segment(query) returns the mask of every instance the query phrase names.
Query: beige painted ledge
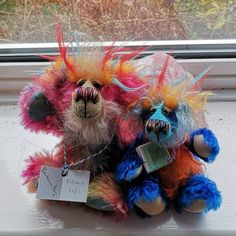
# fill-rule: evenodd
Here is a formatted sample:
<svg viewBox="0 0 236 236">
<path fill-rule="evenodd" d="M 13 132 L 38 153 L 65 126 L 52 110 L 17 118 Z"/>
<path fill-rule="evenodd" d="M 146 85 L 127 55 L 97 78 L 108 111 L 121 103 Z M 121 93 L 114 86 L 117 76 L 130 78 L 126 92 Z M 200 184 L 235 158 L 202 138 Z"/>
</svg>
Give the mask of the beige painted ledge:
<svg viewBox="0 0 236 236">
<path fill-rule="evenodd" d="M 25 130 L 19 125 L 18 110 L 17 106 L 0 106 L 0 159 L 1 163 L 0 180 L 1 193 L 0 194 L 0 235 L 97 235 L 160 235 L 189 235 L 193 236 L 198 235 L 236 235 L 236 124 L 236 102 L 218 102 L 208 104 L 208 110 L 207 119 L 211 129 L 215 132 L 219 140 L 221 147 L 221 152 L 218 158 L 214 164 L 208 166 L 209 177 L 216 181 L 222 192 L 223 198 L 223 204 L 220 210 L 216 212 L 212 212 L 207 215 L 178 214 L 172 209 L 164 213 L 159 216 L 144 220 L 139 219 L 137 216 L 133 215 L 126 221 L 120 222 L 115 222 L 114 219 L 94 214 L 90 212 L 85 212 L 75 206 L 66 206 L 54 203 L 46 204 L 36 200 L 34 194 L 28 194 L 25 188 L 22 184 L 21 173 L 24 166 L 24 160 L 29 155 L 37 151 L 44 149 L 50 150 L 58 140 L 51 136 L 33 134 Z"/>
</svg>

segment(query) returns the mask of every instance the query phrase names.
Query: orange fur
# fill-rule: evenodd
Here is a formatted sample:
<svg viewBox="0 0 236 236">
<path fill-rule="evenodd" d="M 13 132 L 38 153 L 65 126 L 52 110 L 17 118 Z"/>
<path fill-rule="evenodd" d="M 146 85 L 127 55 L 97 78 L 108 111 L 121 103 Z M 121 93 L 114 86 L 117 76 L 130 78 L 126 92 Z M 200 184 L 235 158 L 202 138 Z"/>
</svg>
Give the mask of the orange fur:
<svg viewBox="0 0 236 236">
<path fill-rule="evenodd" d="M 74 82 L 76 82 L 82 79 L 89 80 L 87 79 L 94 80 L 95 80 L 103 84 L 111 84 L 114 76 L 121 77 L 136 73 L 134 68 L 130 63 L 126 62 L 127 63 L 122 63 L 120 62 L 113 66 L 112 65 L 112 61 L 107 62 L 105 65 L 102 65 L 102 57 L 98 57 L 92 56 L 94 57 L 89 56 L 83 56 L 79 58 L 76 59 L 76 62 L 72 61 L 75 60 L 71 57 L 70 56 L 68 60 L 72 63 L 70 64 L 75 64 L 75 72 L 68 71 L 68 80 Z"/>
<path fill-rule="evenodd" d="M 113 206 L 118 215 L 122 215 L 124 217 L 128 216 L 127 215 L 127 207 L 125 201 L 124 203 L 123 193 L 121 189 L 117 183 L 114 174 L 108 173 L 104 173 L 100 175 L 95 177 L 94 179 L 90 184 L 88 192 L 88 197 L 100 199 L 102 199 Z"/>
<path fill-rule="evenodd" d="M 35 183 L 35 181 L 31 180 L 27 183 L 28 192 L 33 193 L 35 193 L 37 190 Z"/>
<path fill-rule="evenodd" d="M 173 199 L 175 196 L 179 187 L 183 185 L 189 177 L 190 176 L 196 174 L 201 173 L 204 165 L 193 157 L 190 152 L 185 146 L 184 144 L 177 149 L 176 148 L 175 153 L 172 154 L 175 156 L 175 160 L 170 164 L 164 167 L 157 171 L 157 174 L 160 180 L 160 183 L 163 187 L 167 194 L 170 199 Z"/>
<path fill-rule="evenodd" d="M 186 81 L 184 81 L 175 87 L 174 87 L 170 85 L 164 85 L 161 87 L 152 87 L 151 90 L 150 95 L 150 99 L 157 103 L 161 101 L 164 101 L 165 106 L 172 110 L 176 108 L 176 106 L 182 102 L 187 104 L 190 108 L 193 111 L 200 110 L 204 110 L 205 105 L 207 101 L 208 96 L 212 94 L 210 92 L 192 91 L 189 87 L 189 80 Z"/>
</svg>

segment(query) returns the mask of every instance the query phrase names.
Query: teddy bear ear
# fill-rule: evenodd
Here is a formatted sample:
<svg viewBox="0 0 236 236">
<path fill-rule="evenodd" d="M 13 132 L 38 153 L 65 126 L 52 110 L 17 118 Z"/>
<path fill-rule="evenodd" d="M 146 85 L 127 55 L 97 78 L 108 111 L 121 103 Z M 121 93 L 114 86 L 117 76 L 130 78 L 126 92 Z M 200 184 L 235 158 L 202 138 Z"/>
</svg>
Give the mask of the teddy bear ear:
<svg viewBox="0 0 236 236">
<path fill-rule="evenodd" d="M 30 118 L 36 121 L 43 121 L 49 116 L 51 116 L 55 114 L 55 110 L 53 106 L 42 92 L 38 92 L 32 96 L 28 106 L 28 110 L 29 116 Z"/>
<path fill-rule="evenodd" d="M 21 112 L 20 111 L 21 122 L 25 128 L 29 129 L 32 131 L 37 132 L 42 131 L 46 133 L 51 133 L 57 136 L 59 136 L 62 134 L 60 122 L 57 115 L 56 110 L 52 103 L 48 100 L 44 93 L 40 90 L 38 86 L 32 84 L 27 86 L 23 90 L 20 95 L 19 104 Z"/>
</svg>

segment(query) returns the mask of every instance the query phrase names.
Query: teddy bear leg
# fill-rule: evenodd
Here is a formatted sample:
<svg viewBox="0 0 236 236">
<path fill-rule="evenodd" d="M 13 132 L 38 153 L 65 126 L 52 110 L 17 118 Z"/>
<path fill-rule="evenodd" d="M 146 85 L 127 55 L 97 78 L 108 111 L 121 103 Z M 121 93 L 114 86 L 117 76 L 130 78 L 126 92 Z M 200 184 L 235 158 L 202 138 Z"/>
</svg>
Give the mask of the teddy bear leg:
<svg viewBox="0 0 236 236">
<path fill-rule="evenodd" d="M 122 199 L 124 199 L 122 191 L 116 180 L 114 175 L 110 173 L 102 173 L 94 178 L 90 183 L 88 193 L 87 206 L 91 207 L 91 208 L 103 211 L 108 211 L 112 212 L 113 211 L 118 215 L 122 217 L 126 217 L 127 215 L 127 209 L 128 211 L 125 201 Z"/>
<path fill-rule="evenodd" d="M 220 207 L 222 200 L 221 194 L 217 188 L 216 184 L 211 180 L 207 178 L 203 175 L 199 174 L 200 175 L 195 175 L 190 178 L 187 182 L 185 186 L 180 189 L 175 202 L 176 202 L 176 210 L 180 212 L 184 210 L 191 213 L 196 213 L 207 212 L 210 210 L 216 210 Z"/>
<path fill-rule="evenodd" d="M 128 207 L 132 209 L 134 205 L 141 209 L 143 212 L 150 216 L 158 215 L 159 214 L 165 210 L 167 205 L 166 202 L 163 197 L 163 192 L 160 187 L 157 181 L 150 177 L 148 177 L 138 184 L 132 185 L 128 191 Z"/>
<path fill-rule="evenodd" d="M 60 163 L 53 158 L 49 153 L 41 154 L 43 153 L 37 153 L 33 156 L 30 156 L 27 162 L 26 168 L 24 170 L 22 174 L 22 178 L 23 177 L 25 181 L 24 183 L 27 184 L 29 192 L 36 192 L 37 190 L 38 181 L 40 173 L 41 168 L 43 165 L 60 168 Z"/>
</svg>

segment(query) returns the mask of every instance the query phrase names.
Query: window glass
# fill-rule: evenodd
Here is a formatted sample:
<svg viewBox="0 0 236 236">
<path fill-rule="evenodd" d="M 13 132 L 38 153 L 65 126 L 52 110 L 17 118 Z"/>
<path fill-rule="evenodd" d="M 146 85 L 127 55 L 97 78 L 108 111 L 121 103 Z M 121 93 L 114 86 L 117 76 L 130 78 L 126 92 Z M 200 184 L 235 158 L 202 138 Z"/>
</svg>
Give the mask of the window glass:
<svg viewBox="0 0 236 236">
<path fill-rule="evenodd" d="M 66 39 L 70 38 L 69 32 L 76 31 L 82 34 L 90 35 L 93 40 L 105 41 L 142 40 L 166 40 L 219 39 L 232 39 L 236 38 L 236 0 L 66 0 L 0 0 L 0 43 L 30 43 L 55 42 L 55 25 L 57 21 L 61 22 L 63 27 Z"/>
</svg>

